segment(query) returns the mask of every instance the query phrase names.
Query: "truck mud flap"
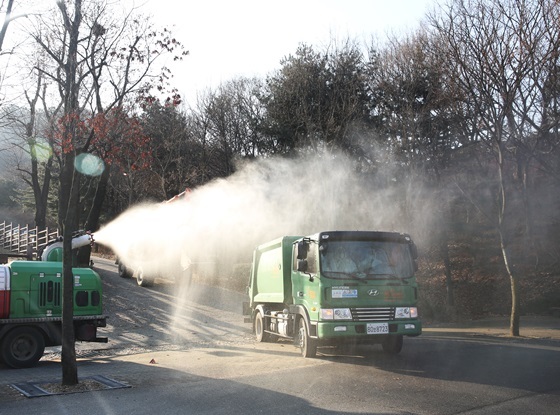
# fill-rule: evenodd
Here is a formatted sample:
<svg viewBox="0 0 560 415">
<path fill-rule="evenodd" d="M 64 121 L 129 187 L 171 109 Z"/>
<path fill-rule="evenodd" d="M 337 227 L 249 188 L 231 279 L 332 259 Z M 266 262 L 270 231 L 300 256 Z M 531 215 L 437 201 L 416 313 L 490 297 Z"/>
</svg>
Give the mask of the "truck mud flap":
<svg viewBox="0 0 560 415">
<path fill-rule="evenodd" d="M 97 327 L 95 324 L 91 324 L 85 323 L 87 324 L 80 324 L 75 327 L 75 334 L 76 340 L 90 342 L 108 343 L 108 337 L 97 337 Z"/>
</svg>

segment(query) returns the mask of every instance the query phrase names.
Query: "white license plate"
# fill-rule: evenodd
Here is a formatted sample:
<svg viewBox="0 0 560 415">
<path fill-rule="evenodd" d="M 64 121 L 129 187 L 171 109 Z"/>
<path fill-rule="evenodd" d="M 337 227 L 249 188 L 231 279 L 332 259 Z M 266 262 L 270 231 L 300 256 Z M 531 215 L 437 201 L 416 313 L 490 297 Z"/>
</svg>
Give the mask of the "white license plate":
<svg viewBox="0 0 560 415">
<path fill-rule="evenodd" d="M 385 334 L 389 333 L 388 327 L 388 323 L 368 323 L 367 326 L 367 334 Z"/>
</svg>

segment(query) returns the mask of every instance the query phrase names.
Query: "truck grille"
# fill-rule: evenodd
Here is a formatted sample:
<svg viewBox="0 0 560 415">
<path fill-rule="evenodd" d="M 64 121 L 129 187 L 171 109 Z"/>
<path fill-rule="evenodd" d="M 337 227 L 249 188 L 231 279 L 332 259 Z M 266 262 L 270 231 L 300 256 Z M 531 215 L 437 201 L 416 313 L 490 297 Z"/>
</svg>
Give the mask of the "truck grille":
<svg viewBox="0 0 560 415">
<path fill-rule="evenodd" d="M 61 306 L 61 283 L 59 282 L 47 281 L 49 282 L 41 282 L 39 285 L 39 307 L 52 306 Z"/>
<path fill-rule="evenodd" d="M 390 321 L 394 320 L 395 312 L 395 307 L 378 307 L 376 308 L 351 308 L 352 318 L 353 316 L 353 321 Z"/>
</svg>

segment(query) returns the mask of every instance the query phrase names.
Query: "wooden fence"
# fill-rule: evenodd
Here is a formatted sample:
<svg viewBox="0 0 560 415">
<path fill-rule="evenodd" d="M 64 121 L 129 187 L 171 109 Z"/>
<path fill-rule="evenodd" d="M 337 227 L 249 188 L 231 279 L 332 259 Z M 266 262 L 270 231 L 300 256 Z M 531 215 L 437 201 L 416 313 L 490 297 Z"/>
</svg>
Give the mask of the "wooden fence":
<svg viewBox="0 0 560 415">
<path fill-rule="evenodd" d="M 25 256 L 29 259 L 37 259 L 38 252 L 49 242 L 59 237 L 59 233 L 58 229 L 45 228 L 43 231 L 36 227 L 29 227 L 29 225 L 22 226 L 18 224 L 4 222 L 0 222 L 0 249 L 4 255 Z"/>
</svg>

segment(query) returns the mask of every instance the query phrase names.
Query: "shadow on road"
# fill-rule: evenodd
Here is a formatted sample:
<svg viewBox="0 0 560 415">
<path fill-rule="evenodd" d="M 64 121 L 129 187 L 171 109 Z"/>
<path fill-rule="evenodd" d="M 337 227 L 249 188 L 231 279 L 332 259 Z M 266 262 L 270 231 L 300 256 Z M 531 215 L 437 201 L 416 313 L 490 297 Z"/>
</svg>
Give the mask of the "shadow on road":
<svg viewBox="0 0 560 415">
<path fill-rule="evenodd" d="M 358 346 L 351 348 L 321 349 L 323 358 L 333 362 L 369 366 L 397 374 L 455 382 L 464 382 L 525 390 L 537 393 L 544 393 L 560 390 L 560 345 L 557 341 L 552 347 L 548 342 L 518 341 L 488 336 L 466 336 L 457 332 L 456 336 L 428 336 L 406 339 L 403 351 L 398 355 L 386 355 L 379 346 Z"/>
<path fill-rule="evenodd" d="M 177 414 L 195 413 L 199 415 L 225 413 L 264 413 L 271 414 L 299 413 L 312 415 L 351 414 L 356 412 L 335 411 L 316 407 L 307 400 L 274 390 L 262 388 L 226 379 L 210 378 L 155 365 L 147 365 L 131 362 L 98 359 L 81 365 L 81 378 L 96 373 L 130 386 L 130 388 L 111 390 L 98 390 L 79 393 L 27 398 L 5 385 L 0 388 L 0 403 L 3 413 L 17 414 L 34 413 L 60 413 L 63 407 L 64 413 L 79 413 L 83 415 L 105 413 L 121 413 L 150 414 L 154 413 Z M 51 362 L 41 362 L 38 366 L 28 372 L 28 376 L 44 379 L 54 376 L 53 370 L 58 369 L 58 365 Z M 367 412 L 382 415 L 384 412 Z"/>
</svg>

